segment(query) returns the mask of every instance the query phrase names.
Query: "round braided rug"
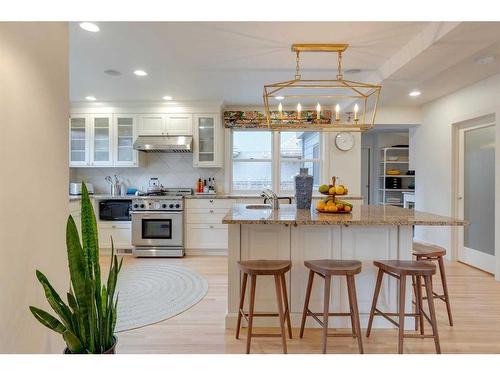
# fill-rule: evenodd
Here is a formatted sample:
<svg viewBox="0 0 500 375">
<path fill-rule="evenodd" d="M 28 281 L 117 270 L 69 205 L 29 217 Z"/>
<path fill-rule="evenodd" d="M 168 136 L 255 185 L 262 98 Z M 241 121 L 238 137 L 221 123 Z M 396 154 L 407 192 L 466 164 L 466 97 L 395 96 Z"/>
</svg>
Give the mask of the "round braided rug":
<svg viewBox="0 0 500 375">
<path fill-rule="evenodd" d="M 118 278 L 117 288 L 118 296 L 118 315 L 115 332 L 120 332 L 137 328 L 156 323 L 167 319 L 179 314 L 193 306 L 205 296 L 208 290 L 208 282 L 198 274 L 190 270 L 169 264 L 169 259 L 156 259 L 139 259 L 129 264 L 124 263 Z"/>
</svg>

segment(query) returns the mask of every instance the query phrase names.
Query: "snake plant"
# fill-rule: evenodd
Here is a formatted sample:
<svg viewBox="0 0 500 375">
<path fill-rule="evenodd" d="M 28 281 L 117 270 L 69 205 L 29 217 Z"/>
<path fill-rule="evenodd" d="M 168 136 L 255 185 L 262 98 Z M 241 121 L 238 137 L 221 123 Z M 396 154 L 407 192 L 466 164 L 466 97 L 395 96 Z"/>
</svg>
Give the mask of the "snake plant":
<svg viewBox="0 0 500 375">
<path fill-rule="evenodd" d="M 112 255 L 107 283 L 102 286 L 99 259 L 98 235 L 95 215 L 86 186 L 82 182 L 81 221 L 82 242 L 73 218 L 69 215 L 66 228 L 66 239 L 67 253 L 71 284 L 66 296 L 67 303 L 59 296 L 43 273 L 36 269 L 36 275 L 44 290 L 46 299 L 56 314 L 58 318 L 39 308 L 32 306 L 28 307 L 36 319 L 45 326 L 61 334 L 70 353 L 102 353 L 112 348 L 115 342 L 114 332 L 117 315 L 117 302 L 118 298 L 115 294 L 117 279 L 123 261 L 118 262 L 112 241 Z"/>
</svg>

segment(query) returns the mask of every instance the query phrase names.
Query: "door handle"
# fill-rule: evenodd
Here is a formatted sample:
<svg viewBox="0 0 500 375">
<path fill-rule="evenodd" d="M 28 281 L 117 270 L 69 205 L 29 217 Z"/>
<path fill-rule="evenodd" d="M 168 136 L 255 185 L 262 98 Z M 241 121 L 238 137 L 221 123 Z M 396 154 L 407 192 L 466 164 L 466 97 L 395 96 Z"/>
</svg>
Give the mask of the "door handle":
<svg viewBox="0 0 500 375">
<path fill-rule="evenodd" d="M 461 196 L 460 196 L 456 199 L 461 200 L 464 198 Z"/>
</svg>

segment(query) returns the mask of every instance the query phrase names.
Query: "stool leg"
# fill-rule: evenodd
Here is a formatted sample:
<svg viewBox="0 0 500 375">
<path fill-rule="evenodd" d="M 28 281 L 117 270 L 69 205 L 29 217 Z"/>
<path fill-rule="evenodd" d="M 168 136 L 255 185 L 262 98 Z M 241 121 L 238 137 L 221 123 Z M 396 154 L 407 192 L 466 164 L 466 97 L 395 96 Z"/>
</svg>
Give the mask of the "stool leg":
<svg viewBox="0 0 500 375">
<path fill-rule="evenodd" d="M 287 324 L 288 331 L 289 335 L 289 338 L 292 339 L 292 333 L 290 315 L 288 299 L 287 290 L 286 285 L 285 274 L 281 274 L 281 280 L 283 296 L 284 307 L 285 317 Z"/>
<path fill-rule="evenodd" d="M 323 325 L 323 354 L 326 354 L 327 350 L 326 351 L 327 346 L 328 328 L 329 311 L 330 295 L 331 277 L 332 276 L 328 275 L 323 279 L 325 280 L 324 291 L 324 302 Z"/>
<path fill-rule="evenodd" d="M 279 316 L 281 332 L 282 343 L 283 347 L 283 354 L 287 354 L 286 340 L 286 336 L 284 324 L 285 319 L 283 309 L 283 299 L 281 291 L 282 287 L 280 284 L 281 284 L 281 280 L 279 275 L 274 275 L 275 281 L 275 285 L 276 291 L 277 301 Z"/>
<path fill-rule="evenodd" d="M 453 327 L 453 322 L 450 303 L 448 291 L 444 264 L 443 258 L 442 256 L 438 258 L 439 271 L 440 269 L 440 274 L 443 290 L 445 297 L 446 306 L 449 320 L 449 325 Z"/>
<path fill-rule="evenodd" d="M 314 276 L 314 272 L 310 269 L 307 287 L 306 291 L 304 307 L 301 324 L 300 333 L 299 338 L 303 338 L 304 329 L 306 320 L 308 307 L 310 298 Z"/>
<path fill-rule="evenodd" d="M 421 276 L 416 276 L 417 290 L 417 294 L 416 298 L 417 302 L 419 316 L 418 318 L 420 329 L 420 334 L 424 336 L 424 323 L 423 308 L 423 304 L 422 287 Z"/>
<path fill-rule="evenodd" d="M 378 297 L 380 292 L 383 276 L 383 270 L 379 269 L 373 298 L 372 305 L 369 318 L 366 335 L 366 337 L 369 337 L 370 335 L 372 325 L 375 311 L 377 304 Z"/>
<path fill-rule="evenodd" d="M 250 300 L 248 316 L 248 323 L 247 338 L 246 353 L 249 354 L 250 352 L 250 347 L 252 335 L 253 321 L 254 306 L 255 302 L 256 280 L 257 276 L 255 275 L 250 275 L 250 281 L 251 285 L 250 294 Z"/>
<path fill-rule="evenodd" d="M 437 327 L 437 323 L 434 305 L 433 291 L 432 284 L 432 276 L 425 276 L 425 285 L 428 304 L 431 323 L 435 344 L 437 354 L 441 354 L 438 332 Z"/>
<path fill-rule="evenodd" d="M 351 320 L 353 323 L 353 329 L 355 333 L 358 343 L 359 353 L 362 354 L 364 353 L 362 341 L 360 324 L 359 317 L 359 312 L 358 308 L 356 290 L 354 276 L 348 274 L 347 280 L 349 299 L 350 304 L 351 308 Z"/>
<path fill-rule="evenodd" d="M 246 289 L 247 280 L 248 274 L 244 273 L 243 276 L 241 291 L 239 308 L 236 332 L 236 339 L 239 339 L 240 327 L 241 327 L 242 311 L 244 304 Z"/>
<path fill-rule="evenodd" d="M 405 315 L 406 281 L 406 275 L 401 273 L 400 277 L 399 300 L 399 330 L 398 353 L 403 355 L 404 326 Z"/>
</svg>

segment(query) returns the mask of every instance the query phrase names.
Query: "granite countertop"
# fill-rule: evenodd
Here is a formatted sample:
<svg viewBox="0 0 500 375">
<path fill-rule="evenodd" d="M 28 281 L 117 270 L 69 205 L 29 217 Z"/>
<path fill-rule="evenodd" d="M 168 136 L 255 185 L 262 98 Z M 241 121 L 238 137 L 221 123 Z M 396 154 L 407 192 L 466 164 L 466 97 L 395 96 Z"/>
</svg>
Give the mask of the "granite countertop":
<svg viewBox="0 0 500 375">
<path fill-rule="evenodd" d="M 392 206 L 370 205 L 355 205 L 352 212 L 348 214 L 320 213 L 313 208 L 309 210 L 302 209 L 298 210 L 295 205 L 281 205 L 279 210 L 263 209 L 246 209 L 244 204 L 235 204 L 225 216 L 222 221 L 223 224 L 287 224 L 310 225 L 414 225 L 437 226 L 456 226 L 467 225 L 466 221 L 419 211 L 411 210 Z"/>
<path fill-rule="evenodd" d="M 248 199 L 253 198 L 264 199 L 260 195 L 256 194 L 222 194 L 217 194 L 207 195 L 196 194 L 185 196 L 186 199 Z M 361 200 L 364 198 L 360 196 L 349 196 L 347 195 L 342 197 L 343 200 Z M 294 198 L 294 195 L 280 195 L 280 199 L 282 197 L 284 198 L 289 197 Z M 313 195 L 313 199 L 316 198 L 324 198 L 324 195 Z"/>
</svg>

